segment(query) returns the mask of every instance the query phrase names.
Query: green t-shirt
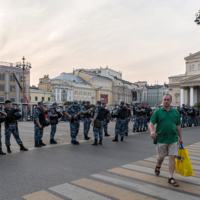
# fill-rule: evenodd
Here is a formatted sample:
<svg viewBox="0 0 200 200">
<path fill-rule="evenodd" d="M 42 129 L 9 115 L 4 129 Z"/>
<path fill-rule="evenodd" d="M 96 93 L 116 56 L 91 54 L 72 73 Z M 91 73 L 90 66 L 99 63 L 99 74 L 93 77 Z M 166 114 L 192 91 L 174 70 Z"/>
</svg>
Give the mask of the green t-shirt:
<svg viewBox="0 0 200 200">
<path fill-rule="evenodd" d="M 154 139 L 153 143 L 156 144 L 158 143 L 169 144 L 176 142 L 178 142 L 178 135 L 177 128 L 176 126 L 181 124 L 180 115 L 178 111 L 178 110 L 172 108 L 168 111 L 167 111 L 163 108 L 159 108 L 161 109 L 156 110 L 153 114 L 150 121 L 151 122 L 154 124 L 156 124 L 156 131 L 157 135 L 156 139 Z"/>
</svg>

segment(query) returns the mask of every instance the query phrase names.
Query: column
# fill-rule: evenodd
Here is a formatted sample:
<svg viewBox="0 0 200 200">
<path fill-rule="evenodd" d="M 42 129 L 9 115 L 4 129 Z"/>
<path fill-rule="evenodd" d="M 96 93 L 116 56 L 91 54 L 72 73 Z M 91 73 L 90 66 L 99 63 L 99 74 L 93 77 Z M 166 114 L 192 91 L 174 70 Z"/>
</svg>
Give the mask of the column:
<svg viewBox="0 0 200 200">
<path fill-rule="evenodd" d="M 184 102 L 187 106 L 188 102 L 188 89 L 185 89 L 184 92 Z"/>
<path fill-rule="evenodd" d="M 56 91 L 55 94 L 55 101 L 57 101 L 57 88 L 54 90 Z"/>
<path fill-rule="evenodd" d="M 194 102 L 194 94 L 193 87 L 190 87 L 190 106 L 193 106 Z"/>
<path fill-rule="evenodd" d="M 183 103 L 184 105 L 184 89 L 182 87 L 181 89 L 180 101 L 180 105 L 181 107 Z"/>
<path fill-rule="evenodd" d="M 59 90 L 59 99 L 61 102 L 61 87 Z"/>
</svg>

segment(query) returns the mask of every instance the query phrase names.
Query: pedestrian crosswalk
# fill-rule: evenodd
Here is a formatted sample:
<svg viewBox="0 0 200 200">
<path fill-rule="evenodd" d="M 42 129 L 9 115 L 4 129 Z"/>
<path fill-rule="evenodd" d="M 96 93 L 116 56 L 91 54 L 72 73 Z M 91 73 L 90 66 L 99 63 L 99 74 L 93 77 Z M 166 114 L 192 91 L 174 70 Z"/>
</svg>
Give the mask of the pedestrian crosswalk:
<svg viewBox="0 0 200 200">
<path fill-rule="evenodd" d="M 199 200 L 200 194 L 200 143 L 196 143 L 187 147 L 194 171 L 194 176 L 187 177 L 183 177 L 175 172 L 174 177 L 178 182 L 180 186 L 176 188 L 168 183 L 168 167 L 169 159 L 166 157 L 162 165 L 160 175 L 158 178 L 154 173 L 156 162 L 156 156 L 154 156 L 118 167 L 96 174 L 66 183 L 52 187 L 33 193 L 23 196 L 23 199 L 32 200 L 63 200 L 67 199 L 78 200 L 110 200 L 114 199 L 125 200 L 151 200 L 156 199 L 181 200 Z"/>
</svg>

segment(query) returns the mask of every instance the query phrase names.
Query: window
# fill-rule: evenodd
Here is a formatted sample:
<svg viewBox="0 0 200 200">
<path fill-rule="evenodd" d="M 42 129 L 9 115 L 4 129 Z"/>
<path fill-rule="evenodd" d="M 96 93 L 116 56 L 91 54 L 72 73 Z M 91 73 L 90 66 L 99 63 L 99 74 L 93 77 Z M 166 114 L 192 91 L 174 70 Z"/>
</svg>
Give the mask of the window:
<svg viewBox="0 0 200 200">
<path fill-rule="evenodd" d="M 192 70 L 192 66 L 190 64 L 190 72 Z"/>
<path fill-rule="evenodd" d="M 14 94 L 15 90 L 15 85 L 10 85 L 10 92 L 13 92 Z"/>
<path fill-rule="evenodd" d="M 38 101 L 38 97 L 36 95 L 35 97 L 35 101 Z"/>
<path fill-rule="evenodd" d="M 95 81 L 93 81 L 93 85 L 95 85 Z"/>
<path fill-rule="evenodd" d="M 5 75 L 4 74 L 0 74 L 0 80 L 5 80 Z"/>
<path fill-rule="evenodd" d="M 106 83 L 104 83 L 105 88 L 106 87 Z"/>
<path fill-rule="evenodd" d="M 74 91 L 74 94 L 78 95 L 78 91 Z"/>
<path fill-rule="evenodd" d="M 97 86 L 99 86 L 99 82 L 97 82 Z"/>
<path fill-rule="evenodd" d="M 195 65 L 193 65 L 193 70 L 195 70 Z"/>
<path fill-rule="evenodd" d="M 4 102 L 4 97 L 0 97 L 0 102 Z"/>
<path fill-rule="evenodd" d="M 10 76 L 10 80 L 11 82 L 15 82 L 15 79 L 12 73 Z"/>
<path fill-rule="evenodd" d="M 200 63 L 198 66 L 199 70 L 200 68 Z"/>
<path fill-rule="evenodd" d="M 41 100 L 44 101 L 44 97 L 42 97 Z"/>
<path fill-rule="evenodd" d="M 88 92 L 88 96 L 91 96 L 91 92 Z"/>
<path fill-rule="evenodd" d="M 93 96 L 95 96 L 95 93 L 93 93 Z"/>
<path fill-rule="evenodd" d="M 82 95 L 82 92 L 80 90 L 79 95 Z"/>
<path fill-rule="evenodd" d="M 15 97 L 11 97 L 10 100 L 11 102 L 15 102 Z"/>
<path fill-rule="evenodd" d="M 24 103 L 24 99 L 25 98 L 21 97 L 21 103 Z"/>
<path fill-rule="evenodd" d="M 84 95 L 87 95 L 87 92 L 84 92 Z"/>
<path fill-rule="evenodd" d="M 20 82 L 23 82 L 23 76 L 20 76 Z M 24 76 L 24 78 L 25 78 L 25 77 Z M 42 84 L 42 81 L 41 82 Z"/>
<path fill-rule="evenodd" d="M 4 91 L 4 85 L 2 84 L 0 84 L 0 91 Z"/>
<path fill-rule="evenodd" d="M 50 101 L 50 97 L 48 97 L 48 101 Z"/>
<path fill-rule="evenodd" d="M 110 83 L 108 83 L 108 87 L 110 87 Z"/>
<path fill-rule="evenodd" d="M 101 82 L 101 86 L 103 86 L 103 82 Z"/>
</svg>

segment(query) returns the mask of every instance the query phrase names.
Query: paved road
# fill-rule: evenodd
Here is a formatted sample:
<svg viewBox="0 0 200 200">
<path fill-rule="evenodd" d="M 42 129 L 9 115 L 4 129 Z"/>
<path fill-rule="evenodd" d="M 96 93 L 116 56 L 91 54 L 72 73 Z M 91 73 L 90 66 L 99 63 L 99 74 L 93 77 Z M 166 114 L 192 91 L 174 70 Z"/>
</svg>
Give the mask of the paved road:
<svg viewBox="0 0 200 200">
<path fill-rule="evenodd" d="M 194 171 L 194 176 L 190 177 L 182 177 L 176 173 L 175 177 L 180 183 L 180 188 L 175 188 L 167 183 L 167 165 L 168 161 L 166 158 L 162 169 L 161 176 L 157 178 L 154 174 L 155 160 L 156 151 L 148 132 L 144 132 L 130 135 L 122 142 L 115 143 L 111 141 L 114 136 L 114 123 L 109 124 L 109 132 L 112 137 L 103 139 L 103 146 L 95 147 L 91 145 L 92 141 L 83 141 L 82 130 L 80 130 L 79 139 L 82 145 L 76 146 L 70 145 L 69 128 L 69 123 L 60 123 L 56 138 L 59 143 L 58 145 L 49 145 L 49 128 L 45 129 L 44 142 L 48 143 L 47 147 L 40 149 L 35 149 L 33 145 L 33 124 L 23 122 L 19 124 L 21 137 L 25 145 L 29 148 L 29 152 L 20 152 L 18 147 L 13 140 L 12 147 L 13 153 L 5 156 L 0 156 L 0 200 L 19 200 L 23 199 L 32 200 L 57 200 L 61 199 L 86 200 L 96 200 L 117 199 L 126 200 L 137 199 L 141 200 L 145 199 L 172 199 L 195 200 L 199 199 L 200 193 L 200 133 L 199 135 L 200 127 L 184 129 L 183 134 L 185 144 L 188 148 L 193 165 Z"/>
</svg>

